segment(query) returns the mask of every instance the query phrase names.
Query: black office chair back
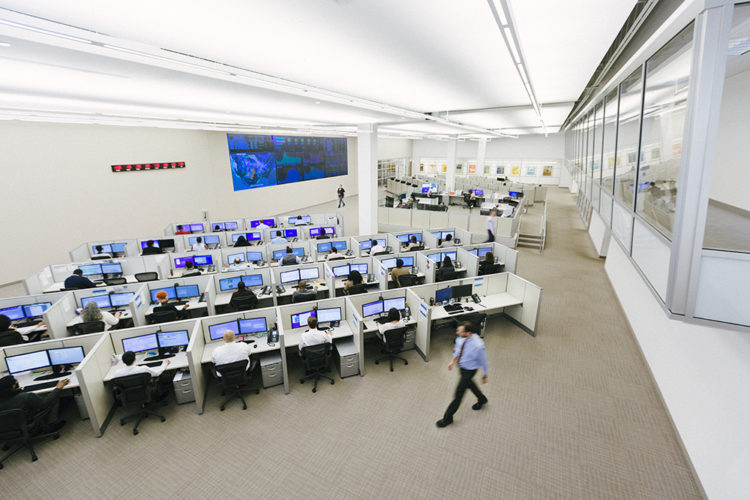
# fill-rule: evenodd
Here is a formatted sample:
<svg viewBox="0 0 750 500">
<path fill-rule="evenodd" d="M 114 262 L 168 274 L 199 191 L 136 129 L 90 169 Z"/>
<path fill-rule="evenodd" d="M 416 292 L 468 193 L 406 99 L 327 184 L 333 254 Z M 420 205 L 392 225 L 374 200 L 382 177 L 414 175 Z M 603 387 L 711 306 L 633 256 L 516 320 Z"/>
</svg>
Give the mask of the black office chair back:
<svg viewBox="0 0 750 500">
<path fill-rule="evenodd" d="M 395 328 L 384 332 L 384 336 L 386 351 L 390 353 L 397 353 L 401 351 L 405 342 L 405 335 L 408 327 L 402 327 L 400 328 Z"/>
<path fill-rule="evenodd" d="M 347 293 L 349 295 L 355 295 L 360 294 L 367 293 L 367 285 L 363 283 L 361 284 L 354 285 L 348 288 Z"/>
<path fill-rule="evenodd" d="M 498 273 L 502 272 L 504 266 L 501 264 L 494 264 L 490 266 L 480 266 L 479 272 L 479 276 L 491 274 Z"/>
<path fill-rule="evenodd" d="M 158 279 L 158 273 L 154 272 L 143 272 L 141 273 L 136 273 L 135 276 L 136 280 L 139 282 L 153 281 Z"/>
<path fill-rule="evenodd" d="M 442 268 L 437 271 L 436 281 L 440 282 L 445 281 L 452 280 L 457 278 L 457 274 L 453 268 Z"/>
<path fill-rule="evenodd" d="M 215 370 L 222 376 L 217 378 L 219 378 L 222 388 L 233 388 L 242 385 L 246 383 L 246 372 L 249 359 L 244 359 L 238 361 L 215 366 Z"/>
<path fill-rule="evenodd" d="M 238 297 L 231 300 L 230 304 L 235 311 L 242 311 L 246 310 L 253 309 L 257 306 L 257 300 L 252 296 L 248 295 Z"/>
<path fill-rule="evenodd" d="M 91 260 L 98 260 L 113 259 L 111 258 L 113 257 L 109 256 L 96 255 L 91 257 Z"/>
<path fill-rule="evenodd" d="M 76 335 L 80 335 L 101 332 L 103 332 L 105 328 L 105 325 L 103 321 L 91 321 L 89 322 L 83 322 L 75 325 L 75 329 Z"/>
<path fill-rule="evenodd" d="M 114 285 L 119 285 L 126 284 L 127 282 L 126 278 L 122 277 L 113 277 L 111 278 L 105 278 L 104 280 L 105 284 L 109 286 Z"/>
<path fill-rule="evenodd" d="M 123 407 L 137 405 L 144 405 L 150 403 L 152 398 L 151 381 L 151 373 L 138 373 L 136 374 L 123 376 L 112 379 L 113 390 L 113 394 L 115 398 Z"/>
<path fill-rule="evenodd" d="M 483 336 L 484 329 L 486 325 L 487 315 L 483 313 L 474 312 L 461 316 L 461 322 L 466 321 L 470 322 L 472 325 L 472 332 Z"/>
<path fill-rule="evenodd" d="M 9 442 L 21 439 L 28 435 L 27 426 L 27 415 L 25 411 L 21 409 L 12 409 L 0 411 L 0 442 Z"/>
<path fill-rule="evenodd" d="M 412 286 L 417 284 L 418 275 L 412 274 L 405 274 L 398 277 L 398 283 L 400 287 Z"/>
<path fill-rule="evenodd" d="M 325 341 L 324 343 L 310 346 L 303 347 L 301 353 L 306 372 L 322 371 L 328 367 L 331 350 L 331 344 Z"/>
<path fill-rule="evenodd" d="M 380 251 L 382 252 L 378 252 L 374 254 L 372 255 L 374 256 L 384 255 L 388 254 L 388 251 Z"/>
<path fill-rule="evenodd" d="M 317 296 L 317 292 L 313 290 L 309 291 L 307 290 L 303 292 L 293 294 L 292 298 L 292 302 L 295 303 L 307 302 L 316 300 Z"/>
<path fill-rule="evenodd" d="M 152 319 L 154 323 L 164 323 L 173 321 L 177 321 L 178 317 L 177 316 L 177 312 L 173 310 L 167 310 L 163 311 L 154 311 L 152 314 Z"/>
</svg>

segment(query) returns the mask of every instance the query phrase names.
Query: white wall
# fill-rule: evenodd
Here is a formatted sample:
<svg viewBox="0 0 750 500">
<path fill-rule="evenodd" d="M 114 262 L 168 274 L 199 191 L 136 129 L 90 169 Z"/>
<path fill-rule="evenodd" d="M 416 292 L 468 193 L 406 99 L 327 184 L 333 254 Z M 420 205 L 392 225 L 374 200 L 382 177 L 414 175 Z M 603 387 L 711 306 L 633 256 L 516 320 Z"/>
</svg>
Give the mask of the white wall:
<svg viewBox="0 0 750 500">
<path fill-rule="evenodd" d="M 710 197 L 715 200 L 750 211 L 750 165 L 747 161 L 750 157 L 750 123 L 750 71 L 746 71 L 726 79 L 723 93 L 715 157 L 710 188 Z"/>
<path fill-rule="evenodd" d="M 408 158 L 411 156 L 412 146 L 412 139 L 400 139 L 378 138 L 377 159 L 387 159 Z"/>
<path fill-rule="evenodd" d="M 131 238 L 160 234 L 168 223 L 186 219 L 201 220 L 201 209 L 208 209 L 212 218 L 271 215 L 306 207 L 335 199 L 338 183 L 344 183 L 349 194 L 356 194 L 356 140 L 348 140 L 349 175 L 273 187 L 234 192 L 232 188 L 226 134 L 217 132 L 105 126 L 39 123 L 8 121 L 0 123 L 0 170 L 5 187 L 2 221 L 3 243 L 0 247 L 0 259 L 6 264 L 0 268 L 0 284 L 20 280 L 47 264 L 69 262 L 69 250 L 85 242 L 103 239 Z M 186 169 L 115 174 L 110 171 L 113 163 L 185 161 Z"/>
<path fill-rule="evenodd" d="M 521 136 L 517 139 L 494 139 L 488 142 L 485 157 L 488 159 L 553 160 L 562 162 L 564 155 L 564 133 L 556 133 L 546 136 L 540 134 Z M 414 157 L 447 157 L 448 147 L 448 141 L 420 140 L 414 140 Z M 457 158 L 476 159 L 478 143 L 474 141 L 466 141 L 457 143 Z"/>
<path fill-rule="evenodd" d="M 750 392 L 747 387 L 750 376 L 750 337 L 748 333 L 686 323 L 669 319 L 619 245 L 612 240 L 604 266 L 682 440 L 709 499 L 747 498 L 750 491 Z"/>
</svg>

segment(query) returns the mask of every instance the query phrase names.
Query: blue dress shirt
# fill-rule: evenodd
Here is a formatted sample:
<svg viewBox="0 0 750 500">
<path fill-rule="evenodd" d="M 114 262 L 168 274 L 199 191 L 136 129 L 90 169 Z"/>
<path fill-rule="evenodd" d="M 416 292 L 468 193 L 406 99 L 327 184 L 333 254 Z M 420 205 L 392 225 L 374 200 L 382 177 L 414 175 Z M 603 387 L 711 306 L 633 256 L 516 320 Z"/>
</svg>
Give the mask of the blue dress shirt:
<svg viewBox="0 0 750 500">
<path fill-rule="evenodd" d="M 271 239 L 271 244 L 275 244 L 288 243 L 288 241 L 286 238 L 277 236 Z"/>
<path fill-rule="evenodd" d="M 471 337 L 457 337 L 454 349 L 454 357 L 458 357 L 461 352 L 462 345 L 466 343 L 459 361 L 459 367 L 464 369 L 471 370 L 482 368 L 484 374 L 488 374 L 488 367 L 485 350 L 484 341 L 476 334 L 472 334 Z"/>
</svg>

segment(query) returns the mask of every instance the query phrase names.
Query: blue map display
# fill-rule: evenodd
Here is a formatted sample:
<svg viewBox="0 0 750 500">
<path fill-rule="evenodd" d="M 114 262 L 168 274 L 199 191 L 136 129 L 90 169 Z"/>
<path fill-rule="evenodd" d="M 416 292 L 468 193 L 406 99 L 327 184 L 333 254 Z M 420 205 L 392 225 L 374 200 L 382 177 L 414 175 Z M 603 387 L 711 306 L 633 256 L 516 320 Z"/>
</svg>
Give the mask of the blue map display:
<svg viewBox="0 0 750 500">
<path fill-rule="evenodd" d="M 229 149 L 231 171 L 234 191 L 264 187 L 338 176 L 347 174 L 347 138 L 268 136 L 227 134 Z"/>
</svg>

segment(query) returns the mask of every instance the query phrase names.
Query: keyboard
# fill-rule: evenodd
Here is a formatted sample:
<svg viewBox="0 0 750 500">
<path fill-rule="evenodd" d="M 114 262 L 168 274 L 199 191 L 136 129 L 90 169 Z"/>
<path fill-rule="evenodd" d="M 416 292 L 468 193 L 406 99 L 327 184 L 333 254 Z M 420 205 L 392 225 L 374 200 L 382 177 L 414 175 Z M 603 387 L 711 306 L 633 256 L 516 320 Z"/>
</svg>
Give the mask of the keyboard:
<svg viewBox="0 0 750 500">
<path fill-rule="evenodd" d="M 154 362 L 140 363 L 139 366 L 156 367 L 160 366 L 162 363 L 162 361 L 156 361 Z"/>
<path fill-rule="evenodd" d="M 463 309 L 462 305 L 458 304 L 448 304 L 450 305 L 445 305 L 444 308 L 448 313 L 454 313 L 463 311 Z"/>
<path fill-rule="evenodd" d="M 388 320 L 387 317 L 379 317 L 374 319 L 374 321 L 379 324 L 384 324 L 389 321 Z"/>
<path fill-rule="evenodd" d="M 32 320 L 14 323 L 14 325 L 18 328 L 23 328 L 37 325 L 42 321 L 38 319 L 34 319 L 36 320 Z"/>
<path fill-rule="evenodd" d="M 54 387 L 59 382 L 56 380 L 52 381 L 46 382 L 41 383 L 28 385 L 24 386 L 24 391 L 28 392 Z"/>
</svg>

